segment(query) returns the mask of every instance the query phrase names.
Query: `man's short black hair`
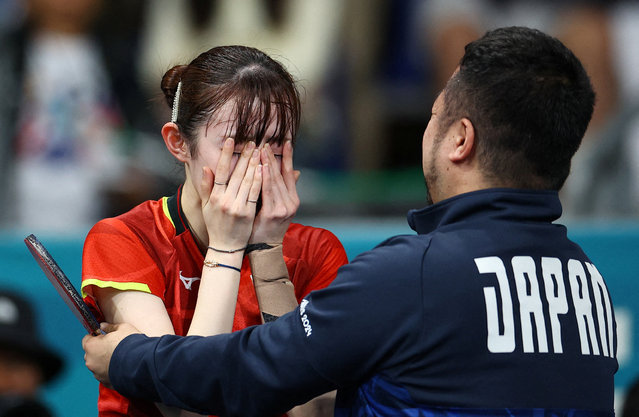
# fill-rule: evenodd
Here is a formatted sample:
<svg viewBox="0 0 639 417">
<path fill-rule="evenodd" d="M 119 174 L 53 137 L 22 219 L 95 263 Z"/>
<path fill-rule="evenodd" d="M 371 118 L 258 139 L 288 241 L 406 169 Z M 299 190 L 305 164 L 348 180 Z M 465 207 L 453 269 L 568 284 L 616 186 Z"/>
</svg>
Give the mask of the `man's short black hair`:
<svg viewBox="0 0 639 417">
<path fill-rule="evenodd" d="M 475 132 L 477 154 L 484 173 L 495 185 L 520 188 L 560 190 L 570 171 L 570 161 L 580 144 L 592 115 L 595 96 L 590 80 L 579 60 L 558 40 L 537 30 L 523 27 L 506 27 L 487 32 L 483 37 L 467 45 L 457 73 L 449 81 L 444 91 L 444 114 L 441 127 L 447 127 L 454 121 L 466 117 L 472 122 Z"/>
</svg>

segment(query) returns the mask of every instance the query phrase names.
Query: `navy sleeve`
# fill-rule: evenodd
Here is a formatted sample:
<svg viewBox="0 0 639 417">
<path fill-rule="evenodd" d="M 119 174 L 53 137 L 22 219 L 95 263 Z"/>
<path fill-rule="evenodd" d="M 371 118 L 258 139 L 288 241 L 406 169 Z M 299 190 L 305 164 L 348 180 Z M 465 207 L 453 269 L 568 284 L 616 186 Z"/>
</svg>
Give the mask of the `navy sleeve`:
<svg viewBox="0 0 639 417">
<path fill-rule="evenodd" d="M 299 327 L 299 316 L 292 311 L 271 324 L 251 327 L 238 332 L 210 337 L 182 337 L 170 335 L 152 339 L 142 335 L 130 335 L 119 344 L 111 360 L 109 374 L 113 387 L 123 395 L 132 398 L 142 398 L 201 413 L 229 416 L 260 416 L 282 413 L 322 393 L 335 389 L 331 383 L 319 375 L 308 363 L 299 351 L 300 347 L 291 327 Z"/>
<path fill-rule="evenodd" d="M 249 328 L 230 334 L 207 337 L 188 337 L 164 336 L 158 339 L 137 335 L 128 336 L 115 351 L 110 364 L 110 379 L 115 389 L 127 397 L 141 397 L 206 414 L 258 416 L 284 412 L 324 392 L 356 385 L 372 375 L 388 370 L 410 359 L 411 346 L 414 342 L 416 326 L 421 326 L 421 256 L 415 257 L 408 240 L 400 239 L 386 246 L 379 247 L 356 258 L 352 263 L 341 268 L 336 279 L 325 289 L 312 292 L 296 310 L 271 323 Z"/>
<path fill-rule="evenodd" d="M 339 387 L 354 387 L 376 374 L 391 373 L 411 360 L 415 352 L 414 347 L 423 330 L 422 260 L 429 241 L 413 236 L 402 236 L 390 239 L 374 249 L 358 256 L 349 264 L 342 267 L 334 281 L 325 290 L 312 292 L 299 307 L 306 330 L 305 344 L 310 363 L 328 379 L 334 381 Z"/>
</svg>

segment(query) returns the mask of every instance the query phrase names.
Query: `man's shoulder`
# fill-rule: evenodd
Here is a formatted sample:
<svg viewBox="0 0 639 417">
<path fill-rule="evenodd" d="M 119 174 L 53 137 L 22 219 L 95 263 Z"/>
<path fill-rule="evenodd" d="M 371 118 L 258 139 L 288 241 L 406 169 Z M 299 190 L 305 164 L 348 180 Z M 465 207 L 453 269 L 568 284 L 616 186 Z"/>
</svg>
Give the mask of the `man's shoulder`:
<svg viewBox="0 0 639 417">
<path fill-rule="evenodd" d="M 428 251 L 432 237 L 428 235 L 396 235 L 383 241 L 373 248 L 358 255 L 350 263 L 353 267 L 365 269 L 370 272 L 366 275 L 370 278 L 378 275 L 384 277 L 391 273 L 398 277 L 409 277 L 413 279 L 416 273 L 421 273 L 424 257 Z"/>
<path fill-rule="evenodd" d="M 373 250 L 380 254 L 384 253 L 391 254 L 395 256 L 406 256 L 410 257 L 428 250 L 433 238 L 433 234 L 423 234 L 421 235 L 403 234 L 393 236 L 386 239 L 377 245 Z"/>
</svg>

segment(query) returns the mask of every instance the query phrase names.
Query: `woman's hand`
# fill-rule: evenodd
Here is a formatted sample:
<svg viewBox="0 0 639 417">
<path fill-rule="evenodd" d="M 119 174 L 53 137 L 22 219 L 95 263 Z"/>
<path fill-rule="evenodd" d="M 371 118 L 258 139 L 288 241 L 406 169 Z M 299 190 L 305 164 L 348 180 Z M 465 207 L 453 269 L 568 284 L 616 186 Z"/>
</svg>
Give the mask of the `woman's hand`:
<svg viewBox="0 0 639 417">
<path fill-rule="evenodd" d="M 256 205 L 262 182 L 262 170 L 260 164 L 260 154 L 254 142 L 248 142 L 245 146 L 239 159 L 232 173 L 230 172 L 234 148 L 234 141 L 231 137 L 225 141 L 214 176 L 211 169 L 207 167 L 203 168 L 202 184 L 199 191 L 202 204 L 202 211 L 209 238 L 209 245 L 221 250 L 234 250 L 246 246 L 248 240 L 252 230 L 256 211 Z"/>
<path fill-rule="evenodd" d="M 256 217 L 249 243 L 282 243 L 284 235 L 300 204 L 296 188 L 296 183 L 300 172 L 293 169 L 293 148 L 290 139 L 283 147 L 281 170 L 269 144 L 265 144 L 260 151 L 260 156 L 262 164 L 262 190 L 261 194 L 262 204 L 260 211 Z"/>
</svg>

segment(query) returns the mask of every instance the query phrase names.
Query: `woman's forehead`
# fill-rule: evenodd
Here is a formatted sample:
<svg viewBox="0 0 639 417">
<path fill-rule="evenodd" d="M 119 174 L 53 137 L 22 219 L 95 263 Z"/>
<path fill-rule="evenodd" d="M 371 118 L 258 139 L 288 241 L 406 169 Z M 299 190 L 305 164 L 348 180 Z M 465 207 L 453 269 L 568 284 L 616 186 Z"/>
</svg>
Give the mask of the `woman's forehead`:
<svg viewBox="0 0 639 417">
<path fill-rule="evenodd" d="M 238 117 L 236 103 L 230 100 L 217 110 L 213 114 L 206 130 L 207 135 L 213 131 L 217 135 L 221 135 L 224 137 L 236 137 L 237 126 L 236 122 Z M 271 111 L 269 124 L 262 138 L 260 138 L 260 142 L 264 139 L 268 140 L 276 135 L 278 128 L 278 116 L 277 112 Z M 255 113 L 251 115 L 250 119 L 259 120 L 263 117 L 264 111 L 255 107 Z M 293 139 L 290 130 L 286 135 L 285 139 Z M 257 130 L 257 124 L 252 128 Z"/>
<path fill-rule="evenodd" d="M 227 102 L 221 107 L 212 114 L 209 123 L 209 128 L 217 128 L 222 127 L 228 129 L 229 127 L 234 128 L 237 116 L 236 107 L 234 102 Z"/>
</svg>

